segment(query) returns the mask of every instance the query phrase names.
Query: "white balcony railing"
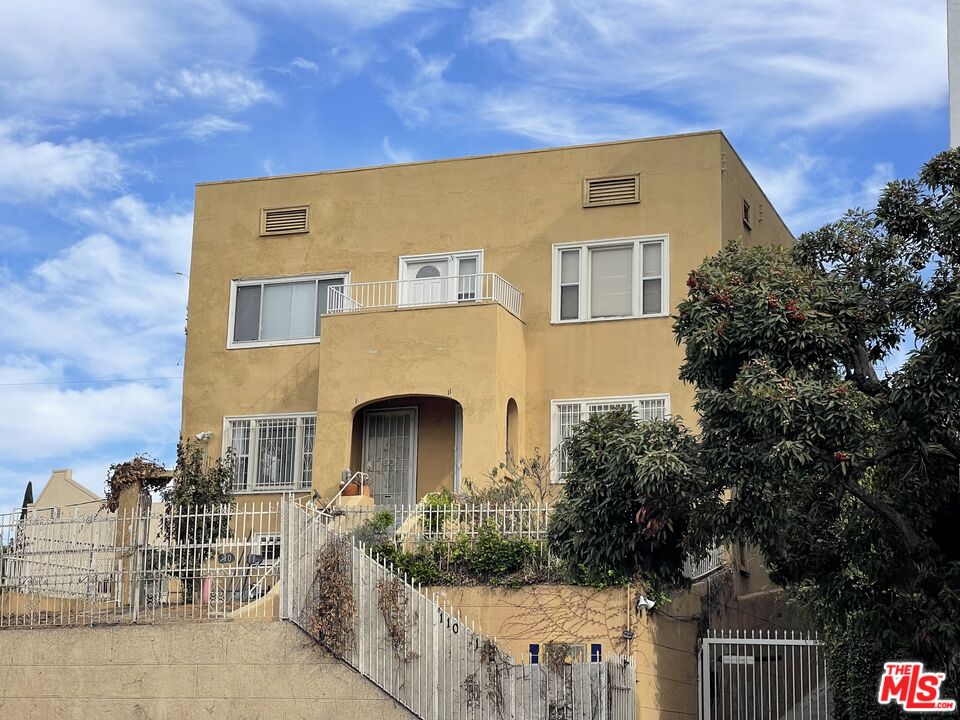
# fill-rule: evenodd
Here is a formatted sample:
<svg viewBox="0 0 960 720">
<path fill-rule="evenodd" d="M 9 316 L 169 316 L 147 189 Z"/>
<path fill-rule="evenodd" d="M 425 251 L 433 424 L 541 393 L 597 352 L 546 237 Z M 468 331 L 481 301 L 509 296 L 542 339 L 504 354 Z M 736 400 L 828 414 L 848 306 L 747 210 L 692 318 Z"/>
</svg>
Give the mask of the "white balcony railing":
<svg viewBox="0 0 960 720">
<path fill-rule="evenodd" d="M 464 275 L 395 281 L 386 281 L 355 283 L 333 286 L 328 289 L 327 314 L 394 308 L 417 307 L 496 302 L 516 317 L 520 318 L 523 293 L 494 272 L 472 275 Z"/>
</svg>

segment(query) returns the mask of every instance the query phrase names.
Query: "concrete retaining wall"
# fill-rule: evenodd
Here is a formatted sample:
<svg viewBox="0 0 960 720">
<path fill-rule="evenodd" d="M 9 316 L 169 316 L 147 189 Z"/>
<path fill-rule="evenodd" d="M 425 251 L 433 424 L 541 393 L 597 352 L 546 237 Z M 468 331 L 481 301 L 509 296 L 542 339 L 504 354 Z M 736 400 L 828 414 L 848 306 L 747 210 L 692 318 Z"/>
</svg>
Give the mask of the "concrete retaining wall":
<svg viewBox="0 0 960 720">
<path fill-rule="evenodd" d="M 7 720 L 194 720 L 258 720 L 296 718 L 351 720 L 409 720 L 414 717 L 366 679 L 325 652 L 291 624 L 278 622 L 228 622 L 64 629 L 0 630 L 0 719 Z"/>
</svg>

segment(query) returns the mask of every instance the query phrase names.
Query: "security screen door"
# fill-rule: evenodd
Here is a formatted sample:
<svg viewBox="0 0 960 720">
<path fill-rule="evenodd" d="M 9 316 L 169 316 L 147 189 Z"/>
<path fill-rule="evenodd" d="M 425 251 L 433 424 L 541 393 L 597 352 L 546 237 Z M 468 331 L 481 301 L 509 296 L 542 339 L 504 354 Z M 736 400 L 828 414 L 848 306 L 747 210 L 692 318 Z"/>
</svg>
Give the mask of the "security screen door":
<svg viewBox="0 0 960 720">
<path fill-rule="evenodd" d="M 366 411 L 364 421 L 363 467 L 368 476 L 376 505 L 391 505 L 414 504 L 416 500 L 416 450 L 417 408 L 403 408 L 399 409 Z"/>
</svg>

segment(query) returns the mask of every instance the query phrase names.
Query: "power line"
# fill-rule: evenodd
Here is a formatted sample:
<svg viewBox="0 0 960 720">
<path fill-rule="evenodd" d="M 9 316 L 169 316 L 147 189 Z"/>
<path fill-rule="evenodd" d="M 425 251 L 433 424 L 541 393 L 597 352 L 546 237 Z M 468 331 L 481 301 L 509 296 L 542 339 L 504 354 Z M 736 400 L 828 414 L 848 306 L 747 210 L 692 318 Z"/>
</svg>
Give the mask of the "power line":
<svg viewBox="0 0 960 720">
<path fill-rule="evenodd" d="M 92 379 L 61 381 L 44 381 L 13 383 L 0 383 L 0 387 L 16 387 L 46 385 L 92 384 L 106 384 L 159 381 L 176 380 L 182 379 L 182 376 L 172 376 L 170 377 L 132 378 L 106 379 Z"/>
</svg>

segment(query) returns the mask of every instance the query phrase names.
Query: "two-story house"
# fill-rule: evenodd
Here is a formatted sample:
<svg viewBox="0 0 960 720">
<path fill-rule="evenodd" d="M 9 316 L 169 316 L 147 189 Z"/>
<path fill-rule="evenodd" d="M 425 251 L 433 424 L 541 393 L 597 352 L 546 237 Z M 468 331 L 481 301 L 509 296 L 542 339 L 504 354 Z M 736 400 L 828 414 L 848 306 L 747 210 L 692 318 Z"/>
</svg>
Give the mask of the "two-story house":
<svg viewBox="0 0 960 720">
<path fill-rule="evenodd" d="M 689 271 L 728 242 L 741 237 L 746 244 L 791 242 L 791 234 L 723 134 L 713 132 L 428 162 L 201 184 L 197 186 L 183 396 L 183 434 L 209 433 L 212 455 L 233 447 L 237 459 L 236 494 L 314 490 L 327 499 L 337 491 L 344 470 L 367 472 L 377 504 L 406 504 L 442 487 L 457 488 L 465 477 L 478 481 L 503 458 L 553 451 L 588 413 L 615 406 L 631 406 L 643 417 L 692 416 L 693 389 L 677 380 L 682 354 L 672 335 L 670 312 L 684 295 Z M 559 452 L 554 477 L 562 480 L 564 460 Z"/>
</svg>

